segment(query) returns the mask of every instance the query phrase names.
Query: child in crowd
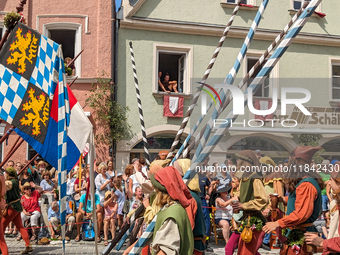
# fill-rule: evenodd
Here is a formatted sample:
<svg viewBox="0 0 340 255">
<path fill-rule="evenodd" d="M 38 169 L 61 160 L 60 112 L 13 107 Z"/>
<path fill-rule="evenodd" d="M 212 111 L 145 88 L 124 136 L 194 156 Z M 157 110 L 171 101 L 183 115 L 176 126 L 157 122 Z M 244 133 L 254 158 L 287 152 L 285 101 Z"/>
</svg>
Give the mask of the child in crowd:
<svg viewBox="0 0 340 255">
<path fill-rule="evenodd" d="M 111 191 L 106 191 L 104 201 L 104 209 L 105 213 L 104 224 L 104 245 L 107 246 L 108 244 L 108 234 L 109 228 L 111 231 L 112 238 L 113 240 L 115 236 L 115 232 L 118 206 L 117 200 L 117 196 L 115 194 L 113 190 Z"/>
</svg>

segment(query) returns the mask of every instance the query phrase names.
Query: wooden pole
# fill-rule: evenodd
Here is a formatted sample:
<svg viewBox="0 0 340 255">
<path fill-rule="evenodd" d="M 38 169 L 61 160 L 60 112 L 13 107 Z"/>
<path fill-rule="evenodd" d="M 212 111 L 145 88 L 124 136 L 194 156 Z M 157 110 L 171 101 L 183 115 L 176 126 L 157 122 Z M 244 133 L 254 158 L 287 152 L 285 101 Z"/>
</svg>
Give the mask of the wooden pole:
<svg viewBox="0 0 340 255">
<path fill-rule="evenodd" d="M 78 76 L 76 76 L 76 77 L 69 85 L 70 88 L 78 78 Z"/>
<path fill-rule="evenodd" d="M 1 41 L 0 42 L 0 50 L 1 50 L 9 35 L 11 31 L 14 26 L 15 22 L 13 23 L 11 23 L 8 28 L 7 28 L 3 37 Z M 17 13 L 19 13 L 23 11 L 23 6 L 26 4 L 27 0 L 21 0 L 19 4 L 16 8 L 17 9 Z"/>
<path fill-rule="evenodd" d="M 0 42 L 0 52 L 9 35 L 14 25 L 14 22 L 13 24 L 9 24 L 11 25 L 6 29 L 5 33 Z M 7 138 L 12 131 L 13 133 L 14 127 L 15 126 L 11 126 L 11 127 L 6 133 L 0 140 L 0 145 L 2 144 L 5 139 L 7 139 Z M 16 8 L 17 9 L 17 13 L 19 13 L 23 11 L 23 8 L 27 1 L 28 0 L 21 0 L 19 4 Z M 6 162 L 8 160 L 7 158 Z"/>
<path fill-rule="evenodd" d="M 82 53 L 84 50 L 85 49 L 81 50 L 82 51 L 78 53 L 76 57 L 75 56 L 67 66 L 68 67 L 70 67 L 75 61 Z"/>
<path fill-rule="evenodd" d="M 12 127 L 4 134 L 0 140 L 0 146 L 4 141 L 14 130 L 14 126 L 10 126 Z"/>
<path fill-rule="evenodd" d="M 20 138 L 20 136 L 18 136 L 16 140 L 10 149 L 8 153 L 9 155 L 11 152 L 14 148 L 18 142 Z"/>
<path fill-rule="evenodd" d="M 20 146 L 24 141 L 25 140 L 21 138 L 20 142 L 13 148 L 13 150 L 8 153 L 5 158 L 0 164 L 0 168 L 4 167 L 3 166 L 10 158 L 14 153 Z"/>
</svg>

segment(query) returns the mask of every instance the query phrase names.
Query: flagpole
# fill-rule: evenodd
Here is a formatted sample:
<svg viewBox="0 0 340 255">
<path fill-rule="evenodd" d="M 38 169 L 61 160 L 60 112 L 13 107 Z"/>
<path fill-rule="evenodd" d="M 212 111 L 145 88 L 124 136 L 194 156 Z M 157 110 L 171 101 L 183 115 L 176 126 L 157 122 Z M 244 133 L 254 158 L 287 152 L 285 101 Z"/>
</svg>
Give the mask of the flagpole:
<svg viewBox="0 0 340 255">
<path fill-rule="evenodd" d="M 254 74 L 255 70 L 262 65 L 268 56 L 269 54 L 284 37 L 284 36 L 295 22 L 300 16 L 304 9 L 308 6 L 309 2 L 305 1 L 304 4 L 291 20 L 281 32 L 258 60 L 255 64 L 239 84 L 238 88 L 242 89 L 247 83 L 250 77 Z M 188 145 L 189 140 L 187 138 L 180 149 L 185 148 L 183 152 L 183 155 L 180 157 L 179 156 L 182 151 L 183 150 L 179 150 L 175 157 L 175 158 L 186 158 L 189 154 L 192 149 L 197 145 L 203 135 L 204 131 L 208 124 L 208 122 L 202 129 L 196 137 L 194 141 L 193 141 Z M 228 96 L 225 102 L 223 103 L 223 107 L 222 112 L 228 106 L 232 99 Z"/>
<path fill-rule="evenodd" d="M 84 50 L 83 48 L 71 61 L 68 65 L 67 63 L 67 67 L 70 67 L 83 52 Z"/>
<path fill-rule="evenodd" d="M 249 48 L 251 42 L 254 36 L 261 19 L 269 1 L 270 0 L 264 0 L 261 4 L 254 20 L 245 39 L 241 49 L 238 55 L 233 67 L 225 79 L 223 84 L 227 84 L 232 85 L 247 52 Z M 196 150 L 194 158 L 197 157 L 206 143 L 209 137 L 212 130 L 207 126 Z M 222 105 L 218 104 L 215 108 L 209 121 L 216 119 L 219 114 L 222 110 Z M 222 102 L 223 102 L 227 99 L 227 95 L 223 89 L 220 89 L 218 92 L 221 98 Z M 208 110 L 213 104 L 211 101 Z M 200 123 L 198 123 L 198 121 L 196 125 Z"/>
<path fill-rule="evenodd" d="M 264 65 L 254 80 L 245 92 L 244 94 L 245 98 L 244 105 L 246 105 L 247 101 L 248 91 L 252 91 L 253 95 L 255 94 L 257 89 L 258 89 L 274 67 L 291 44 L 293 40 L 298 34 L 306 23 L 308 18 L 313 14 L 315 10 L 322 0 L 312 0 L 308 6 L 303 12 L 299 18 L 295 23 L 269 59 Z M 218 129 L 214 134 L 202 151 L 199 156 L 195 159 L 193 164 L 190 166 L 190 170 L 187 171 L 183 178 L 185 183 L 189 183 L 191 179 L 195 176 L 196 172 L 196 167 L 199 167 L 207 158 L 226 132 L 229 131 L 230 123 L 239 116 L 234 114 L 232 110 L 228 115 L 224 122 Z"/>
<path fill-rule="evenodd" d="M 60 192 L 60 205 L 59 210 L 60 214 L 61 228 L 62 239 L 63 249 L 63 254 L 65 254 L 65 243 L 66 221 L 66 196 L 67 168 L 67 133 L 68 121 L 70 114 L 67 86 L 65 73 L 63 72 L 64 68 L 64 61 L 61 59 L 59 59 L 59 70 L 58 79 L 59 81 L 57 93 L 58 101 L 58 132 L 57 136 L 58 152 L 58 184 Z M 58 53 L 62 55 L 61 50 L 61 46 L 59 46 Z"/>
<path fill-rule="evenodd" d="M 14 130 L 14 126 L 11 126 L 10 129 L 8 129 L 4 136 L 0 139 L 0 146 L 7 138 Z"/>
<path fill-rule="evenodd" d="M 233 67 L 228 74 L 223 83 L 232 84 L 237 74 L 249 47 L 250 44 L 255 34 L 257 28 L 260 22 L 269 0 L 263 0 L 252 24 L 247 35 Z M 184 144 L 187 145 L 190 139 L 196 131 L 206 115 L 202 115 L 196 123 L 192 129 L 189 135 L 184 142 L 176 155 L 172 160 L 171 165 L 177 160 L 179 155 L 184 148 Z M 223 89 L 219 89 L 218 93 L 221 97 L 222 103 L 227 97 Z M 216 118 L 216 116 L 221 109 L 222 105 L 218 106 L 220 107 L 216 107 L 211 117 L 212 118 Z M 213 104 L 213 101 L 211 101 L 207 109 L 207 113 Z M 200 87 L 202 87 L 205 85 L 205 81 L 202 81 Z M 205 142 L 204 136 L 200 143 L 204 144 Z M 206 135 L 210 134 L 208 129 Z M 198 151 L 200 148 L 198 146 Z"/>
<path fill-rule="evenodd" d="M 138 106 L 139 110 L 139 114 L 141 126 L 143 142 L 144 146 L 144 151 L 146 155 L 146 162 L 149 167 L 150 163 L 150 157 L 149 152 L 147 139 L 145 127 L 143 112 L 141 100 L 139 87 L 136 68 L 135 62 L 133 49 L 132 45 L 132 41 L 128 44 L 130 45 L 130 49 L 132 65 L 134 77 L 135 86 L 137 99 Z"/>
<path fill-rule="evenodd" d="M 203 83 L 205 83 L 208 78 L 216 60 L 222 47 L 224 42 L 233 22 L 238 11 L 242 0 L 238 0 L 238 1 L 233 11 L 228 23 L 225 28 L 222 36 L 215 50 L 206 70 L 203 77 L 201 81 Z M 197 89 L 196 93 L 191 101 L 190 105 L 188 109 L 180 127 L 172 144 L 170 151 L 167 156 L 167 159 L 171 158 L 178 144 L 191 115 L 201 93 L 201 89 Z M 203 88 L 202 84 L 199 88 Z M 186 137 L 190 139 L 190 135 Z M 190 132 L 190 133 L 191 134 L 196 131 L 192 131 L 194 132 Z"/>
<path fill-rule="evenodd" d="M 71 87 L 78 78 L 78 76 L 76 76 L 74 80 L 69 84 L 69 87 Z"/>
<path fill-rule="evenodd" d="M 10 33 L 13 28 L 13 26 L 15 23 L 16 22 L 12 23 L 11 23 L 9 27 L 6 30 L 3 37 L 2 38 L 0 42 L 0 52 L 2 48 L 8 37 Z M 27 1 L 28 0 L 21 0 L 19 4 L 16 8 L 17 9 L 17 13 L 19 13 L 23 11 L 23 8 Z"/>
<path fill-rule="evenodd" d="M 98 243 L 97 239 L 99 232 L 98 234 L 97 220 L 95 200 L 95 192 L 94 173 L 94 169 L 95 153 L 95 149 L 93 137 L 93 133 L 91 133 L 90 142 L 89 152 L 90 166 L 90 191 L 91 195 L 92 211 L 94 228 L 95 236 L 95 254 L 98 255 Z M 85 211 L 86 213 L 86 209 L 85 207 Z"/>
<path fill-rule="evenodd" d="M 10 158 L 20 146 L 24 141 L 25 140 L 21 138 L 21 139 L 18 143 L 13 149 L 13 150 L 8 153 L 4 159 L 0 164 L 0 168 L 2 168 L 4 165 Z"/>
<path fill-rule="evenodd" d="M 8 37 L 10 33 L 13 28 L 14 23 L 12 24 L 10 24 L 10 25 L 6 30 L 0 42 L 0 52 L 2 48 Z M 21 0 L 19 4 L 16 8 L 18 13 L 22 12 L 23 10 L 24 5 L 27 3 L 27 0 Z M 11 127 L 7 132 L 0 140 L 0 146 L 3 142 L 9 135 L 14 129 L 14 126 L 11 126 Z"/>
</svg>

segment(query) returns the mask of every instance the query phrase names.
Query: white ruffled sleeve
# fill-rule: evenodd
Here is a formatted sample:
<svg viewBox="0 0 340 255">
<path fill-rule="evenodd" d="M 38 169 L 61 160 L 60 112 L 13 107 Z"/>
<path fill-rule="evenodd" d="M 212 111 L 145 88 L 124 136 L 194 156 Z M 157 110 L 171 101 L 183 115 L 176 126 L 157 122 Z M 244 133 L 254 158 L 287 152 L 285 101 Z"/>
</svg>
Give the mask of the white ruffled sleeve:
<svg viewBox="0 0 340 255">
<path fill-rule="evenodd" d="M 180 255 L 180 235 L 177 224 L 176 223 L 174 219 L 170 218 L 163 223 L 163 224 L 156 233 L 155 237 L 152 244 L 152 248 L 155 252 L 157 254 L 161 249 L 165 254 L 170 255 Z"/>
</svg>

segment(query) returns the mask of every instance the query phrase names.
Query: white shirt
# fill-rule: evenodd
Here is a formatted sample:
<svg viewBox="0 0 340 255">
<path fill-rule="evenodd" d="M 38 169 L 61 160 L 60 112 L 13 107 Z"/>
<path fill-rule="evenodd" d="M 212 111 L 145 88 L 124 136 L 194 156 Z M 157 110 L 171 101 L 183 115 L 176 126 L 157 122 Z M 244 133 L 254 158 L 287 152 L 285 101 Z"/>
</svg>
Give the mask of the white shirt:
<svg viewBox="0 0 340 255">
<path fill-rule="evenodd" d="M 107 173 L 105 173 L 107 179 L 104 179 L 102 175 L 103 174 L 98 174 L 95 179 L 96 194 L 98 194 L 100 198 L 100 204 L 103 206 L 105 194 L 106 191 L 110 191 L 111 189 L 110 184 L 107 184 L 105 188 L 101 191 L 101 187 L 106 181 L 111 178 L 109 174 Z"/>
<path fill-rule="evenodd" d="M 231 205 L 226 206 L 228 207 L 223 207 L 217 206 L 217 199 L 221 199 L 224 203 L 225 201 L 221 198 L 220 197 L 216 199 L 216 212 L 215 217 L 216 219 L 220 219 L 231 220 L 231 219 L 233 215 L 233 209 Z"/>
<path fill-rule="evenodd" d="M 131 175 L 130 177 L 133 182 L 132 191 L 133 195 L 134 194 L 137 187 L 141 186 L 140 185 L 136 178 L 135 174 Z"/>
<path fill-rule="evenodd" d="M 76 178 L 71 178 L 70 180 L 70 177 L 67 181 L 67 189 L 66 193 L 68 196 L 72 196 L 75 192 L 74 189 L 74 185 Z"/>
</svg>

